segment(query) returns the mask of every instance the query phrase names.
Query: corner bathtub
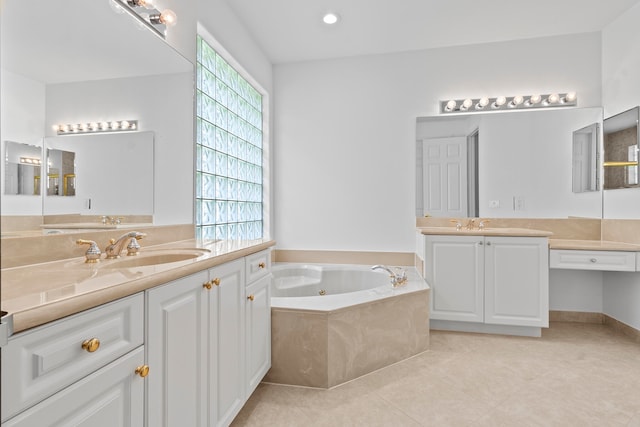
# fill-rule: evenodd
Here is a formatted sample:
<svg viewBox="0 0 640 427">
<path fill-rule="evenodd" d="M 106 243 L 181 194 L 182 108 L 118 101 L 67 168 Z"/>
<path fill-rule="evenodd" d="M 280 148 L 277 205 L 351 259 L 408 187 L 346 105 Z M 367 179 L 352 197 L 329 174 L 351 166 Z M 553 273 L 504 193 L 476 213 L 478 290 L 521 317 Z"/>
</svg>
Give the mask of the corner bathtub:
<svg viewBox="0 0 640 427">
<path fill-rule="evenodd" d="M 393 288 L 387 272 L 371 270 L 371 266 L 351 265 L 286 264 L 274 264 L 271 292 L 272 316 L 272 367 L 264 380 L 268 382 L 324 388 L 329 388 L 410 357 L 428 349 L 429 341 L 429 287 L 413 267 L 403 267 L 409 280 L 402 286 Z"/>
</svg>

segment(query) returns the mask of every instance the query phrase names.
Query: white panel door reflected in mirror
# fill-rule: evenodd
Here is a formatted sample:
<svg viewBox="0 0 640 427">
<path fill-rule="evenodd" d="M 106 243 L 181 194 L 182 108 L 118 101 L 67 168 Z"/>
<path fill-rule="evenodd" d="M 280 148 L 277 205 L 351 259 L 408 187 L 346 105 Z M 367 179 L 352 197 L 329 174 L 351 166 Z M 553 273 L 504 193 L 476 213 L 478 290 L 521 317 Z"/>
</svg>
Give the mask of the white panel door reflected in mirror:
<svg viewBox="0 0 640 427">
<path fill-rule="evenodd" d="M 595 123 L 573 132 L 573 141 L 572 170 L 573 174 L 572 189 L 574 193 L 578 193 L 596 191 L 600 190 L 599 164 L 600 128 L 599 123 Z"/>
<path fill-rule="evenodd" d="M 639 130 L 638 125 L 640 114 L 640 107 L 636 107 L 604 120 L 603 125 L 604 157 L 604 190 L 634 188 L 640 187 L 638 172 L 638 150 Z"/>
</svg>

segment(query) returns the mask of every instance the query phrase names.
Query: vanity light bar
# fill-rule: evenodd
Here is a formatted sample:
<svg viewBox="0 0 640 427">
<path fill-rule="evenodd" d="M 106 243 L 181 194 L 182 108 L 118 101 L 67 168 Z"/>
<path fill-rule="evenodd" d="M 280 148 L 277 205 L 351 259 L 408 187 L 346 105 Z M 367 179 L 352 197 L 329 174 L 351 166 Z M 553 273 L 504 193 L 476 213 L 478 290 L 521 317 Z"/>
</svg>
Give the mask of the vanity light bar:
<svg viewBox="0 0 640 427">
<path fill-rule="evenodd" d="M 509 97 L 501 96 L 493 98 L 484 97 L 475 99 L 471 98 L 443 101 L 440 101 L 440 114 L 461 113 L 469 113 L 495 111 L 523 110 L 537 108 L 546 108 L 571 107 L 577 105 L 577 96 L 576 92 L 568 92 L 566 93 L 555 93 L 543 95 L 534 95 L 524 96 L 518 95 Z"/>
<path fill-rule="evenodd" d="M 163 38 L 167 37 L 166 36 L 167 27 L 174 26 L 177 21 L 177 15 L 171 9 L 166 9 L 161 12 L 152 4 L 151 0 L 111 0 L 116 7 L 123 11 L 125 11 L 131 16 Z"/>
<path fill-rule="evenodd" d="M 113 132 L 130 132 L 138 130 L 138 120 L 122 120 L 120 121 L 111 121 L 95 122 L 76 124 L 58 124 L 53 126 L 53 130 L 59 135 L 66 135 L 87 134 Z"/>
<path fill-rule="evenodd" d="M 40 158 L 20 157 L 20 163 L 22 164 L 37 165 L 41 165 L 41 160 Z"/>
</svg>

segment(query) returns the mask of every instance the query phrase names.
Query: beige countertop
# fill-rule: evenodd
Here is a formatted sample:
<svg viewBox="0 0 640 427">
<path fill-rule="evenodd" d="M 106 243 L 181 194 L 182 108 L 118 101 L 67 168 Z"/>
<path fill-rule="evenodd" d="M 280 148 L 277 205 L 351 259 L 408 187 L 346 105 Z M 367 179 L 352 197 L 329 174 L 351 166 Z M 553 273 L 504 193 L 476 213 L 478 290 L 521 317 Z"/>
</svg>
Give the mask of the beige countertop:
<svg viewBox="0 0 640 427">
<path fill-rule="evenodd" d="M 466 235 L 479 236 L 501 236 L 542 237 L 548 237 L 554 234 L 548 231 L 523 228 L 492 228 L 476 229 L 468 230 L 464 228 L 458 230 L 452 226 L 450 227 L 418 227 L 418 229 L 422 234 L 429 235 L 455 235 L 462 236 Z"/>
<path fill-rule="evenodd" d="M 1 309 L 13 315 L 13 330 L 17 332 L 43 324 L 121 298 L 260 251 L 276 244 L 271 240 L 200 242 L 193 239 L 141 248 L 139 258 L 171 252 L 176 253 L 199 253 L 197 257 L 170 263 L 113 268 L 121 261 L 125 263 L 134 258 L 124 256 L 119 260 L 102 260 L 98 263 L 90 264 L 84 263 L 84 257 L 3 269 L 1 271 Z M 194 251 L 195 247 L 202 251 Z"/>
<path fill-rule="evenodd" d="M 640 245 L 628 243 L 596 240 L 580 240 L 558 239 L 549 239 L 549 249 L 581 250 L 614 251 L 625 251 L 640 252 Z"/>
</svg>

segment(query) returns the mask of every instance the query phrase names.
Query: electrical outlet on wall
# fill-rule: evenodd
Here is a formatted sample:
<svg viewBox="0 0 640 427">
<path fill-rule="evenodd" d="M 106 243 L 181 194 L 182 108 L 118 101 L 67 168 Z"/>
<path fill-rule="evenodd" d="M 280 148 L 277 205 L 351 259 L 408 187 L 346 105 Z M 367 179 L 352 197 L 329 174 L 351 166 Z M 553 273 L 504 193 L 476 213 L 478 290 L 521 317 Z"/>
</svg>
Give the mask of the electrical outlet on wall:
<svg viewBox="0 0 640 427">
<path fill-rule="evenodd" d="M 513 210 L 516 211 L 521 211 L 525 209 L 525 202 L 524 197 L 518 196 L 514 196 L 513 199 Z"/>
<path fill-rule="evenodd" d="M 489 208 L 499 208 L 500 206 L 500 201 L 498 200 L 490 200 L 489 203 Z"/>
</svg>

